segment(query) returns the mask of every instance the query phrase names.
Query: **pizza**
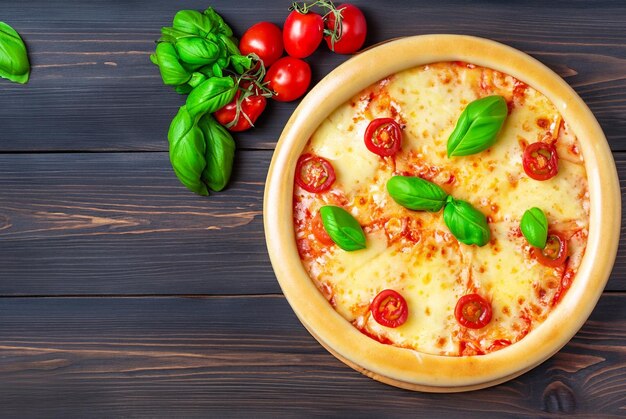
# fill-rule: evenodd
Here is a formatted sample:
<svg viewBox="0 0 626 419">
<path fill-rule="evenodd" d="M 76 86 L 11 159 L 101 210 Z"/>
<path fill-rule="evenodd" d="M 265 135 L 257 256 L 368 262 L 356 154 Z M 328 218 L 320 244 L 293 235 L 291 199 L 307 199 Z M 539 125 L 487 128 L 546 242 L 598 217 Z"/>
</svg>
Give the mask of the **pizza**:
<svg viewBox="0 0 626 419">
<path fill-rule="evenodd" d="M 539 91 L 508 74 L 468 62 L 448 61 L 417 66 L 391 75 L 364 89 L 327 116 L 307 141 L 295 168 L 293 195 L 293 228 L 300 260 L 307 274 L 334 310 L 365 335 L 381 343 L 435 355 L 452 357 L 488 354 L 517 343 L 544 322 L 557 307 L 574 281 L 586 248 L 589 231 L 590 201 L 585 163 L 577 136 L 554 104 Z"/>
</svg>

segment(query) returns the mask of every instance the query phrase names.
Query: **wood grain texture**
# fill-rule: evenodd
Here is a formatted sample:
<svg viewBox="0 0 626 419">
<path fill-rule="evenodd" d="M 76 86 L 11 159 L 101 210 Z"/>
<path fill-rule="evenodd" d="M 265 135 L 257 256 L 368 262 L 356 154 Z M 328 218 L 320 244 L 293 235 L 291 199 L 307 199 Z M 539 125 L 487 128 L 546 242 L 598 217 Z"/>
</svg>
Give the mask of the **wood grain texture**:
<svg viewBox="0 0 626 419">
<path fill-rule="evenodd" d="M 176 11 L 182 6 L 175 2 L 111 2 L 77 1 L 55 2 L 36 0 L 24 7 L 18 2 L 3 4 L 2 18 L 13 25 L 23 36 L 27 44 L 33 68 L 31 80 L 26 87 L 4 82 L 0 83 L 0 126 L 0 151 L 83 150 L 166 150 L 165 137 L 169 123 L 183 99 L 161 83 L 158 71 L 148 60 L 161 26 L 168 25 Z M 566 79 L 589 105 L 602 126 L 613 150 L 626 152 L 626 31 L 624 27 L 625 3 L 617 1 L 581 2 L 475 2 L 453 1 L 395 2 L 392 8 L 385 0 L 354 1 L 364 10 L 370 27 L 366 45 L 370 46 L 394 37 L 433 33 L 456 33 L 487 37 L 507 44 L 533 55 Z M 196 0 L 185 2 L 184 7 L 202 9 L 211 4 L 225 17 L 239 37 L 254 22 L 266 20 L 282 25 L 290 2 L 284 1 L 264 2 L 261 8 L 258 1 L 210 2 Z M 254 131 L 237 135 L 251 148 L 271 149 L 296 104 L 272 102 Z M 308 59 L 312 66 L 314 83 L 348 58 L 320 49 Z"/>
<path fill-rule="evenodd" d="M 409 392 L 378 383 L 352 370 L 327 353 L 301 326 L 282 296 L 190 298 L 78 298 L 0 299 L 0 374 L 0 404 L 5 415 L 58 416 L 70 410 L 78 416 L 188 416 L 300 415 L 307 416 L 326 415 L 357 417 L 359 412 L 386 417 L 392 410 L 395 416 L 415 417 L 428 412 L 435 406 L 438 415 L 534 416 L 573 415 L 603 417 L 622 414 L 626 403 L 626 294 L 604 296 L 584 327 L 564 349 L 536 369 L 508 383 L 477 392 L 445 395 Z"/>
<path fill-rule="evenodd" d="M 190 193 L 178 182 L 171 170 L 167 153 L 86 153 L 18 154 L 0 155 L 0 278 L 0 295 L 36 295 L 221 294 L 260 294 L 281 292 L 267 256 L 262 219 L 262 202 L 264 182 L 271 156 L 271 151 L 239 151 L 234 174 L 228 189 L 205 198 Z M 626 292 L 626 233 L 623 232 L 617 261 L 606 290 Z M 620 179 L 626 185 L 626 153 L 615 153 Z"/>
</svg>

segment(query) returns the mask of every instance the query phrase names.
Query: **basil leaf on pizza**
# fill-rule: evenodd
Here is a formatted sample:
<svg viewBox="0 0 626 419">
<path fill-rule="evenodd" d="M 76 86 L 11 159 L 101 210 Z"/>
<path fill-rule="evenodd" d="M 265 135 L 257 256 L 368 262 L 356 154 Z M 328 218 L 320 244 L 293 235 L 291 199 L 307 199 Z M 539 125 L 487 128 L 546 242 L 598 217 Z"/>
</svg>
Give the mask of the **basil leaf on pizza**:
<svg viewBox="0 0 626 419">
<path fill-rule="evenodd" d="M 459 156 L 465 156 L 475 154 L 485 150 L 494 144 L 506 118 L 508 113 L 508 108 L 505 99 L 501 96 L 488 96 L 471 102 L 461 114 L 454 129 L 449 138 L 447 144 L 447 153 L 448 157 Z"/>
<path fill-rule="evenodd" d="M 419 210 L 432 212 L 436 212 L 442 209 L 448 195 L 442 188 L 435 184 L 418 177 L 412 176 L 394 176 L 387 181 L 386 187 L 389 193 L 395 202 L 411 210 Z"/>
<path fill-rule="evenodd" d="M 548 235 L 548 222 L 545 214 L 540 208 L 534 207 L 527 210 L 523 215 L 520 224 L 520 230 L 529 243 L 533 246 L 541 249 L 545 248 Z"/>
<path fill-rule="evenodd" d="M 469 202 L 454 199 L 450 196 L 447 200 L 443 213 L 444 222 L 454 236 L 461 242 L 468 245 L 473 245 L 484 246 L 490 241 L 490 230 L 485 215 L 474 207 Z"/>
<path fill-rule="evenodd" d="M 365 235 L 361 226 L 355 218 L 348 212 L 341 207 L 328 205 L 320 208 L 319 212 L 321 217 L 324 228 L 332 240 L 342 249 L 348 251 L 354 251 L 366 248 L 366 242 Z"/>
</svg>

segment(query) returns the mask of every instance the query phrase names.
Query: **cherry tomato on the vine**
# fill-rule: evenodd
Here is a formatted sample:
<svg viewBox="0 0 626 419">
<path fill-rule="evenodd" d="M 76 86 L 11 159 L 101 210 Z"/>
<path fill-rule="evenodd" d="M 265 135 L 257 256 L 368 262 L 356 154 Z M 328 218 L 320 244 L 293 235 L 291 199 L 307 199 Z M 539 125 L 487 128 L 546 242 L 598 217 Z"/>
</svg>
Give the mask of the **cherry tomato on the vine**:
<svg viewBox="0 0 626 419">
<path fill-rule="evenodd" d="M 267 68 L 283 55 L 283 37 L 280 28 L 276 25 L 270 22 L 259 22 L 249 28 L 243 35 L 239 43 L 239 47 L 241 54 L 246 55 L 252 53 L 257 54 Z"/>
<path fill-rule="evenodd" d="M 366 129 L 364 138 L 365 144 L 369 151 L 383 157 L 393 156 L 401 149 L 402 135 L 402 130 L 399 124 L 392 118 L 378 118 L 371 121 Z"/>
<path fill-rule="evenodd" d="M 523 167 L 527 175 L 533 179 L 541 181 L 549 179 L 555 176 L 558 171 L 558 155 L 554 145 L 542 142 L 536 142 L 527 146 L 523 155 Z"/>
<path fill-rule="evenodd" d="M 367 30 L 367 24 L 364 16 L 361 10 L 352 4 L 344 4 L 337 7 L 337 11 L 342 14 L 338 23 L 336 12 L 329 13 L 325 24 L 327 31 L 334 33 L 334 36 L 329 35 L 325 36 L 326 43 L 331 50 L 340 54 L 350 54 L 359 50 L 363 45 L 365 41 Z"/>
<path fill-rule="evenodd" d="M 299 98 L 306 92 L 311 81 L 311 71 L 310 67 L 305 61 L 292 57 L 283 57 L 274 63 L 268 70 L 264 80 L 268 82 L 269 89 L 273 90 L 276 94 L 273 98 L 278 101 L 289 102 Z"/>
<path fill-rule="evenodd" d="M 408 317 L 408 307 L 405 299 L 396 291 L 391 289 L 387 289 L 380 292 L 373 300 L 370 306 L 370 310 L 375 320 L 381 325 L 386 327 L 395 328 L 405 323 Z"/>
<path fill-rule="evenodd" d="M 562 234 L 555 232 L 550 232 L 546 241 L 546 245 L 543 249 L 537 248 L 533 248 L 533 251 L 536 258 L 542 265 L 549 267 L 557 267 L 564 264 L 568 255 L 568 242 Z"/>
<path fill-rule="evenodd" d="M 229 130 L 235 132 L 244 131 L 250 129 L 264 110 L 266 106 L 267 101 L 265 97 L 259 94 L 252 93 L 241 100 L 241 90 L 238 90 L 232 101 L 214 113 L 214 115 L 218 122 L 223 125 Z M 239 113 L 237 110 L 239 105 Z"/>
<path fill-rule="evenodd" d="M 308 153 L 301 155 L 297 162 L 296 169 L 296 175 L 295 180 L 298 185 L 307 191 L 315 193 L 323 192 L 329 189 L 335 181 L 336 177 L 334 169 L 331 163 L 322 157 Z"/>
<path fill-rule="evenodd" d="M 294 9 L 288 16 L 283 26 L 283 42 L 285 49 L 290 56 L 297 58 L 304 58 L 312 54 L 318 47 L 323 39 L 324 29 L 324 22 L 322 16 L 316 13 L 308 11 L 304 13 Z"/>
<path fill-rule="evenodd" d="M 491 304 L 484 298 L 477 294 L 468 294 L 463 296 L 459 299 L 455 308 L 455 316 L 458 322 L 463 326 L 474 329 L 478 329 L 484 327 L 491 321 L 492 315 L 492 311 Z"/>
</svg>

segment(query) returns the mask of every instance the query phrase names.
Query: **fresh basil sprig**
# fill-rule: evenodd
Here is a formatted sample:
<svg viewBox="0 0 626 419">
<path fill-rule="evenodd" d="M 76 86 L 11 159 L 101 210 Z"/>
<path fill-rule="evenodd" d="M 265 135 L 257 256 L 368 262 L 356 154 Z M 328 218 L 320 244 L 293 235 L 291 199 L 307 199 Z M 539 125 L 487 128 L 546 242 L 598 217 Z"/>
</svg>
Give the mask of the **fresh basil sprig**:
<svg viewBox="0 0 626 419">
<path fill-rule="evenodd" d="M 366 238 L 361 226 L 355 218 L 348 212 L 341 207 L 328 205 L 320 208 L 320 214 L 324 228 L 334 242 L 342 249 L 348 251 L 353 251 L 362 249 L 366 247 Z"/>
<path fill-rule="evenodd" d="M 486 245 L 490 239 L 490 230 L 485 215 L 466 201 L 457 200 L 449 196 L 446 203 L 443 213 L 444 222 L 450 230 L 453 235 L 461 242 L 468 245 L 474 244 L 480 246 Z"/>
<path fill-rule="evenodd" d="M 17 83 L 24 84 L 28 82 L 30 71 L 30 65 L 25 45 L 19 34 L 10 26 L 4 22 L 0 22 L 0 77 L 10 80 Z"/>
<path fill-rule="evenodd" d="M 432 212 L 436 212 L 443 208 L 448 194 L 440 187 L 419 177 L 411 176 L 394 176 L 387 182 L 386 187 L 391 197 L 399 204 L 411 210 L 420 210 Z"/>
<path fill-rule="evenodd" d="M 464 110 L 461 114 L 454 129 L 449 138 L 447 144 L 447 151 L 448 157 L 459 156 L 466 156 L 480 152 L 490 147 L 495 143 L 498 134 L 508 114 L 508 108 L 505 99 L 501 96 L 489 96 L 471 102 Z"/>
<path fill-rule="evenodd" d="M 540 208 L 534 207 L 525 211 L 520 222 L 520 228 L 523 235 L 532 246 L 542 249 L 546 246 L 546 244 L 548 233 L 548 223 L 547 218 L 543 211 Z"/>
</svg>

